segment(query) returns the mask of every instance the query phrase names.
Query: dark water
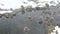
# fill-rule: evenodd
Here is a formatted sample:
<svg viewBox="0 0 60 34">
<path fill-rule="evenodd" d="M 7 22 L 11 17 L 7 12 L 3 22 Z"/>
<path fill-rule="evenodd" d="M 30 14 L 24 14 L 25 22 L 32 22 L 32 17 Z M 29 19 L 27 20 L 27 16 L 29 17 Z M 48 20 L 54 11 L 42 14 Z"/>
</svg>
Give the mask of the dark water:
<svg viewBox="0 0 60 34">
<path fill-rule="evenodd" d="M 39 11 L 35 11 L 37 12 L 31 11 L 33 12 L 25 12 L 25 14 L 21 14 L 21 12 L 17 13 L 17 15 L 12 19 L 10 18 L 8 19 L 4 17 L 0 18 L 0 34 L 25 34 L 23 31 L 24 27 L 26 26 L 30 28 L 31 30 L 27 33 L 30 34 L 45 34 L 45 30 L 43 26 L 45 25 L 42 24 L 40 24 L 38 23 L 39 19 L 40 15 L 41 17 L 41 12 Z M 60 21 L 60 16 L 55 16 L 55 20 L 56 20 L 53 24 L 55 25 L 59 23 Z M 32 16 L 32 20 L 30 20 L 29 21 L 28 16 Z"/>
</svg>

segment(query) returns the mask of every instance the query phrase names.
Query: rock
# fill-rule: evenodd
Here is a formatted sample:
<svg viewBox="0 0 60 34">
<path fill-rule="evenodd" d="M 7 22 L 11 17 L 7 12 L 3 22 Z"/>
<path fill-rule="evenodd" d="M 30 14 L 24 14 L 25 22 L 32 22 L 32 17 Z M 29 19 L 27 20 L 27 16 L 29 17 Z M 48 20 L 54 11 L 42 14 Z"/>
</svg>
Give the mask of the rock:
<svg viewBox="0 0 60 34">
<path fill-rule="evenodd" d="M 29 28 L 25 26 L 24 28 L 24 32 L 28 32 L 30 29 Z"/>
</svg>

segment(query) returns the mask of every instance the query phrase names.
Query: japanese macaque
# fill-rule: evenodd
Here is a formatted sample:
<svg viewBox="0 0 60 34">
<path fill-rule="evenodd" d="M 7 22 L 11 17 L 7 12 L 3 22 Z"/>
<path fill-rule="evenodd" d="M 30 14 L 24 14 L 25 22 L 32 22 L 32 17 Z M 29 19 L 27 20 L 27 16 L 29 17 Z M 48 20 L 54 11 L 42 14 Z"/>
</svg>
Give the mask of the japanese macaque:
<svg viewBox="0 0 60 34">
<path fill-rule="evenodd" d="M 0 18 L 2 18 L 3 14 L 0 14 Z"/>
<path fill-rule="evenodd" d="M 16 13 L 14 12 L 10 13 L 9 12 L 9 17 L 12 18 L 14 17 L 12 16 L 16 16 Z"/>
<path fill-rule="evenodd" d="M 48 21 L 50 18 L 50 16 L 46 16 L 45 19 L 45 21 Z"/>
<path fill-rule="evenodd" d="M 13 18 L 13 16 L 16 16 L 16 13 L 14 12 L 10 13 L 6 13 L 3 15 L 7 18 Z"/>
<path fill-rule="evenodd" d="M 40 22 L 39 20 L 39 24 L 42 24 L 43 23 L 42 19 Z"/>
<path fill-rule="evenodd" d="M 28 16 L 28 19 L 31 20 L 32 20 L 32 16 Z"/>
<path fill-rule="evenodd" d="M 48 23 L 53 23 L 55 21 L 54 17 L 46 17 L 45 21 L 48 21 Z"/>
<path fill-rule="evenodd" d="M 55 13 L 57 12 L 53 12 L 53 15 L 57 14 Z"/>
<path fill-rule="evenodd" d="M 12 10 L 14 9 L 10 8 L 11 11 L 14 11 Z"/>
<path fill-rule="evenodd" d="M 29 28 L 25 26 L 24 28 L 24 32 L 28 32 L 30 29 Z"/>
<path fill-rule="evenodd" d="M 27 6 L 26 11 L 31 12 L 32 10 L 32 6 Z"/>
<path fill-rule="evenodd" d="M 49 10 L 46 10 L 41 13 L 47 14 L 50 15 L 53 13 Z"/>
<path fill-rule="evenodd" d="M 51 1 L 50 4 L 57 4 L 53 1 Z"/>
<path fill-rule="evenodd" d="M 7 13 L 6 13 L 3 15 L 7 18 L 9 18 L 9 14 Z"/>
<path fill-rule="evenodd" d="M 36 10 L 40 10 L 40 6 L 39 8 L 37 5 Z"/>
<path fill-rule="evenodd" d="M 12 16 L 16 16 L 16 12 L 12 12 L 12 14 L 11 12 Z"/>
<path fill-rule="evenodd" d="M 25 12 L 25 9 L 23 5 L 22 4 L 21 9 L 22 14 L 26 13 Z"/>
<path fill-rule="evenodd" d="M 42 10 L 46 10 L 48 8 L 44 7 L 40 7 L 39 9 Z"/>
<path fill-rule="evenodd" d="M 58 34 L 57 30 L 56 33 L 57 34 Z"/>
<path fill-rule="evenodd" d="M 52 23 L 55 21 L 54 17 L 52 17 L 49 19 L 51 24 Z"/>
<path fill-rule="evenodd" d="M 44 20 L 43 16 L 40 16 L 40 19 L 39 24 L 42 24 Z"/>
<path fill-rule="evenodd" d="M 48 10 L 49 8 L 49 4 L 47 2 L 45 5 Z"/>
<path fill-rule="evenodd" d="M 9 15 L 9 18 L 13 18 L 13 14 L 11 13 L 7 14 Z"/>
</svg>

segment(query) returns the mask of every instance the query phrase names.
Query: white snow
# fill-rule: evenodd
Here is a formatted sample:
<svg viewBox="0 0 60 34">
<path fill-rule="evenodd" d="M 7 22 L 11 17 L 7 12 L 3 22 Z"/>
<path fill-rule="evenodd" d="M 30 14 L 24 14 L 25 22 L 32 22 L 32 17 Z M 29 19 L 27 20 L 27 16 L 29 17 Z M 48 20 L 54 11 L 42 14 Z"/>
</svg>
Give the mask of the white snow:
<svg viewBox="0 0 60 34">
<path fill-rule="evenodd" d="M 50 34 L 56 34 L 56 31 L 60 34 L 60 27 L 57 26 L 56 25 L 55 30 L 52 30 L 54 31 Z"/>
<path fill-rule="evenodd" d="M 0 11 L 0 14 L 11 13 L 14 11 Z"/>
<path fill-rule="evenodd" d="M 32 5 L 30 6 L 37 7 L 35 6 L 38 5 L 33 2 L 31 1 L 30 3 L 28 0 L 0 0 L 0 8 L 7 9 L 14 8 L 12 9 L 20 8 L 21 5 L 27 6 Z M 45 3 L 48 3 L 50 5 L 56 5 L 58 3 L 57 0 L 39 0 L 39 3 L 37 3 L 41 5 L 39 6 L 44 6 Z M 57 3 L 55 4 L 51 4 L 48 2 L 53 1 Z M 22 3 L 25 2 L 26 2 L 26 4 Z M 3 6 L 2 7 L 2 5 L 3 5 Z"/>
</svg>

